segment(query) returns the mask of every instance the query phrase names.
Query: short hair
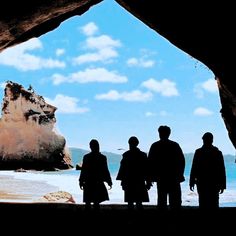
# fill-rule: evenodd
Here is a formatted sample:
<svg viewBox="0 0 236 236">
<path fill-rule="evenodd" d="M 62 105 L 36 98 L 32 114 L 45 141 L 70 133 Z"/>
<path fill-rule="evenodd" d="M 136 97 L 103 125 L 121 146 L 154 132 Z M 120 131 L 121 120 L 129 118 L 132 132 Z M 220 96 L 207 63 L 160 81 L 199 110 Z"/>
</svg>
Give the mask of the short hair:
<svg viewBox="0 0 236 236">
<path fill-rule="evenodd" d="M 171 131 L 170 127 L 165 125 L 163 125 L 159 127 L 158 130 L 159 133 L 166 133 L 166 134 L 170 135 Z"/>
<path fill-rule="evenodd" d="M 203 134 L 205 135 L 202 136 L 203 141 L 204 140 L 208 139 L 209 141 L 209 139 L 212 140 L 213 140 L 213 134 L 211 132 L 207 132 Z"/>
<path fill-rule="evenodd" d="M 96 139 L 92 139 L 89 144 L 92 151 L 93 150 L 99 150 L 99 143 Z"/>
<path fill-rule="evenodd" d="M 136 146 L 138 146 L 139 142 L 138 138 L 135 136 L 131 136 L 128 141 L 129 144 Z"/>
</svg>

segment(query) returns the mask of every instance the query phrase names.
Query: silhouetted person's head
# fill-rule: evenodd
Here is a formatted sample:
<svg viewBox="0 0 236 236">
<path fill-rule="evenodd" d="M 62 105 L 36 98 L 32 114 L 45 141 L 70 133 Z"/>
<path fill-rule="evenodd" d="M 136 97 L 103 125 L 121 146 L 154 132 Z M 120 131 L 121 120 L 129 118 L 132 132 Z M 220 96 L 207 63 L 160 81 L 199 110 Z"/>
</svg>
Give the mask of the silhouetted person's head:
<svg viewBox="0 0 236 236">
<path fill-rule="evenodd" d="M 160 139 L 163 140 L 167 140 L 169 138 L 171 131 L 170 127 L 166 126 L 160 126 L 158 129 Z"/>
<path fill-rule="evenodd" d="M 203 137 L 202 135 L 203 143 L 206 147 L 207 146 L 211 146 L 213 142 L 213 134 L 209 132 L 205 132 L 207 133 L 204 133 Z"/>
<path fill-rule="evenodd" d="M 128 143 L 129 143 L 130 149 L 136 148 L 138 146 L 139 142 L 138 138 L 134 136 L 133 136 L 129 138 Z"/>
<path fill-rule="evenodd" d="M 89 144 L 90 146 L 91 151 L 94 152 L 99 152 L 99 143 L 96 139 L 92 139 Z"/>
</svg>

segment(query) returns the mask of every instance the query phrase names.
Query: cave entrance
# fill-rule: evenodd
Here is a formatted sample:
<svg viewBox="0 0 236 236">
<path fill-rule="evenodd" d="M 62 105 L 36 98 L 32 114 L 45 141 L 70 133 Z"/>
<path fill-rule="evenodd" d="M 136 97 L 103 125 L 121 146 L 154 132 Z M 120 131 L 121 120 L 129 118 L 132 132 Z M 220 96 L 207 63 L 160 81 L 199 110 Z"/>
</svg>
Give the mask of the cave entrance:
<svg viewBox="0 0 236 236">
<path fill-rule="evenodd" d="M 213 74 L 208 68 L 173 45 L 127 12 L 118 5 L 110 1 L 105 1 L 92 8 L 81 17 L 74 17 L 62 23 L 60 27 L 51 32 L 0 53 L 0 59 L 2 75 L 1 82 L 12 80 L 27 87 L 31 85 L 36 92 L 46 98 L 49 103 L 59 108 L 56 114 L 57 122 L 56 129 L 66 138 L 68 147 L 77 147 L 88 150 L 88 144 L 91 138 L 97 138 L 100 142 L 102 151 L 119 152 L 128 148 L 127 140 L 132 135 L 139 137 L 141 150 L 147 151 L 151 143 L 157 139 L 157 127 L 162 124 L 168 124 L 172 130 L 171 139 L 175 140 L 180 143 L 185 153 L 192 152 L 202 144 L 201 138 L 203 133 L 207 131 L 214 133 L 215 143 L 226 154 L 234 152 L 219 113 L 220 104 Z M 116 19 L 112 24 L 110 19 Z"/>
<path fill-rule="evenodd" d="M 15 80 L 27 88 L 30 83 L 37 92 L 60 109 L 56 112 L 57 120 L 57 127 L 66 138 L 69 145 L 87 147 L 90 138 L 96 134 L 98 139 L 104 140 L 102 147 L 106 150 L 115 151 L 119 148 L 126 148 L 128 137 L 133 134 L 141 138 L 140 145 L 146 152 L 151 142 L 157 138 L 156 130 L 159 124 L 168 124 L 173 130 L 173 138 L 180 142 L 186 152 L 190 152 L 201 144 L 201 136 L 206 130 L 214 132 L 216 145 L 220 145 L 225 153 L 233 153 L 233 148 L 228 139 L 226 131 L 219 113 L 220 107 L 218 91 L 215 85 L 213 73 L 201 63 L 174 46 L 161 36 L 112 1 L 105 1 L 93 7 L 80 17 L 73 17 L 63 23 L 53 31 L 10 49 L 1 53 L 2 83 L 7 80 Z M 116 19 L 111 23 L 111 19 Z"/>
</svg>

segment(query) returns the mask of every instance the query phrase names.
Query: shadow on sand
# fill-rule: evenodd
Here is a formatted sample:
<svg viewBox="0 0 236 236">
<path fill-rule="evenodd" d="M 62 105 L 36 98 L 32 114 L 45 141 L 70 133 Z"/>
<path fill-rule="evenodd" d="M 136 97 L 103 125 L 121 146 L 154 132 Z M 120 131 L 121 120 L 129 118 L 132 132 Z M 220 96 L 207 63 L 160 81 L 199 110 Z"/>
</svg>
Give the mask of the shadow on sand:
<svg viewBox="0 0 236 236">
<path fill-rule="evenodd" d="M 77 235 L 86 234 L 106 235 L 119 234 L 125 235 L 129 233 L 133 234 L 142 232 L 146 234 L 165 235 L 197 235 L 216 232 L 225 234 L 234 231 L 235 220 L 234 216 L 236 213 L 236 208 L 232 207 L 225 207 L 213 212 L 202 212 L 196 207 L 184 207 L 177 212 L 171 211 L 162 212 L 154 206 L 146 205 L 142 211 L 135 210 L 131 212 L 127 210 L 127 205 L 101 205 L 100 211 L 86 211 L 84 205 L 59 203 L 0 203 L 1 230 L 11 235 L 14 233 L 25 235 L 33 235 L 60 234 L 65 233 L 69 235 L 73 233 Z"/>
</svg>

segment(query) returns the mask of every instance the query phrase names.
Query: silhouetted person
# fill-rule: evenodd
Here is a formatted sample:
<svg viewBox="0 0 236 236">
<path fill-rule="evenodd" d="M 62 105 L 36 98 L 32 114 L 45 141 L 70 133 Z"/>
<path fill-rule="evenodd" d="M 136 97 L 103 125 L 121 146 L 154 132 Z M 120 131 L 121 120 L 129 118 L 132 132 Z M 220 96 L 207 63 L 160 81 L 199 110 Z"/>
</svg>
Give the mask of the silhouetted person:
<svg viewBox="0 0 236 236">
<path fill-rule="evenodd" d="M 80 187 L 83 191 L 83 201 L 86 205 L 86 209 L 90 209 L 92 203 L 94 203 L 94 207 L 99 210 L 99 204 L 104 201 L 109 200 L 108 192 L 106 187 L 104 183 L 105 182 L 112 188 L 112 181 L 108 167 L 107 162 L 107 157 L 100 153 L 99 146 L 99 142 L 93 138 L 90 142 L 90 146 L 91 152 L 85 155 L 84 155 L 79 179 L 79 183 Z"/>
<path fill-rule="evenodd" d="M 207 132 L 202 136 L 203 142 L 202 147 L 196 150 L 194 154 L 190 175 L 190 181 L 189 183 L 190 187 L 191 192 L 194 190 L 194 186 L 196 183 L 199 200 L 199 208 L 204 209 L 217 209 L 219 206 L 219 193 L 223 193 L 224 189 L 226 189 L 226 177 L 224 161 L 222 153 L 218 148 L 212 145 L 213 141 L 213 133 Z"/>
<path fill-rule="evenodd" d="M 185 160 L 184 155 L 180 146 L 178 143 L 168 139 L 172 130 L 167 126 L 160 126 L 158 129 L 160 140 L 153 143 L 150 148 L 148 155 L 148 159 L 150 168 L 150 175 L 151 181 L 157 183 L 157 188 L 158 198 L 157 202 L 158 208 L 163 209 L 167 209 L 167 200 L 169 200 L 169 205 L 171 209 L 179 209 L 182 203 L 181 188 L 180 183 L 186 179 L 184 178 Z"/>
<path fill-rule="evenodd" d="M 124 201 L 128 203 L 128 209 L 134 209 L 134 202 L 138 210 L 143 208 L 142 202 L 149 202 L 148 190 L 151 186 L 151 183 L 147 181 L 148 170 L 147 155 L 146 153 L 141 151 L 138 147 L 139 141 L 137 137 L 133 136 L 128 139 L 129 146 L 129 150 L 123 153 L 121 162 L 120 163 L 120 167 L 117 176 L 116 180 L 121 180 L 121 185 L 124 192 Z"/>
</svg>

